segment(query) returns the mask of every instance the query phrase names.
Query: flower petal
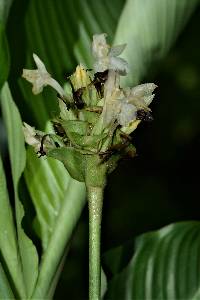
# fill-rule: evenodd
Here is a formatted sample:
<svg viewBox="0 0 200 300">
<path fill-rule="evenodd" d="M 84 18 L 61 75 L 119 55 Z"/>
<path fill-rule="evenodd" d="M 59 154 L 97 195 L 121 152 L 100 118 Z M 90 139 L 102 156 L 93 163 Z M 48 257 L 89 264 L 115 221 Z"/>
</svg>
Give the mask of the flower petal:
<svg viewBox="0 0 200 300">
<path fill-rule="evenodd" d="M 131 89 L 131 95 L 134 96 L 138 97 L 142 97 L 152 94 L 152 93 L 155 89 L 158 86 L 153 83 L 148 83 L 144 84 L 141 84 Z"/>
<path fill-rule="evenodd" d="M 92 49 L 93 56 L 97 59 L 103 58 L 107 56 L 109 51 L 109 46 L 106 41 L 106 36 L 108 36 L 104 33 L 102 34 L 96 34 L 93 36 Z"/>
<path fill-rule="evenodd" d="M 48 85 L 49 85 L 55 89 L 60 95 L 60 96 L 64 96 L 64 91 L 63 89 L 57 81 L 51 77 L 52 76 L 48 73 L 44 64 L 36 54 L 33 54 L 33 57 L 35 62 L 38 69 L 34 70 L 23 69 L 23 72 L 22 77 L 24 77 L 27 81 L 31 82 L 33 86 L 32 90 L 34 94 L 38 94 L 42 92 L 43 88 Z"/>
<path fill-rule="evenodd" d="M 33 54 L 33 58 L 37 67 L 39 72 L 44 73 L 48 73 L 44 64 L 38 56 L 34 53 Z"/>
<path fill-rule="evenodd" d="M 119 113 L 118 120 L 119 124 L 123 126 L 127 126 L 130 122 L 136 120 L 137 110 L 137 109 L 134 105 L 126 103 L 122 103 L 121 108 L 121 112 Z"/>
<path fill-rule="evenodd" d="M 109 56 L 113 56 L 115 57 L 120 55 L 124 50 L 127 44 L 123 44 L 119 45 L 111 47 L 109 54 Z"/>
<path fill-rule="evenodd" d="M 41 143 L 41 139 L 37 136 L 36 132 L 37 133 L 34 127 L 32 127 L 26 123 L 24 121 L 23 125 L 24 124 L 23 128 L 24 136 L 26 143 L 32 146 L 33 146 L 34 150 L 37 152 L 39 151 Z"/>
<path fill-rule="evenodd" d="M 118 57 L 112 56 L 111 58 L 110 56 L 109 69 L 117 71 L 120 75 L 126 75 L 128 72 L 128 63 L 123 59 Z"/>
</svg>

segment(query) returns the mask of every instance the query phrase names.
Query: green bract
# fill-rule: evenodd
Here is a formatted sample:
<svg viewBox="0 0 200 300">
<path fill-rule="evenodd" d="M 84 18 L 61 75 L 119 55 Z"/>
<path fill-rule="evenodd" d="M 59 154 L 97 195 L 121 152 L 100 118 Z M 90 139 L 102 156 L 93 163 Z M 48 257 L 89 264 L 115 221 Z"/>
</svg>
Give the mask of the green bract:
<svg viewBox="0 0 200 300">
<path fill-rule="evenodd" d="M 44 86 L 49 85 L 57 91 L 60 111 L 60 115 L 52 121 L 55 134 L 49 134 L 38 131 L 26 124 L 24 130 L 26 142 L 34 147 L 35 151 L 41 156 L 46 155 L 62 161 L 65 166 L 72 177 L 79 181 L 85 181 L 86 185 L 95 186 L 104 186 L 105 182 L 106 174 L 112 171 L 116 166 L 118 160 L 125 156 L 129 156 L 134 157 L 136 151 L 134 147 L 131 143 L 131 138 L 129 135 L 137 126 L 141 120 L 147 121 L 151 119 L 150 109 L 148 107 L 154 96 L 152 93 L 157 86 L 152 83 L 144 84 L 131 88 L 122 88 L 120 85 L 120 76 L 127 74 L 128 66 L 126 61 L 118 57 L 124 49 L 126 45 L 121 45 L 110 48 L 106 41 L 106 34 L 102 34 L 93 36 L 92 51 L 95 59 L 94 66 L 95 73 L 81 65 L 78 65 L 75 72 L 67 79 L 71 87 L 71 91 L 68 95 L 59 84 L 47 71 L 43 63 L 35 54 L 33 56 L 37 66 L 37 70 L 23 70 L 23 77 L 33 84 L 33 92 L 37 94 L 42 91 Z"/>
</svg>

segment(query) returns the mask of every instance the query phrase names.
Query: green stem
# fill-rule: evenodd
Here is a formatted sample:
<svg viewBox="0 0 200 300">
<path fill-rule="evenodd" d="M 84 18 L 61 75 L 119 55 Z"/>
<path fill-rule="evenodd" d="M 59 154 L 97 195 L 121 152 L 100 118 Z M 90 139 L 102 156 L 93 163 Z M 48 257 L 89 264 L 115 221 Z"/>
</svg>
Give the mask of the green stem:
<svg viewBox="0 0 200 300">
<path fill-rule="evenodd" d="M 87 189 L 88 198 L 89 214 L 89 300 L 100 300 L 101 278 L 101 273 L 100 252 L 100 247 L 101 225 L 102 214 L 103 196 L 103 187 L 96 187 L 89 186 Z"/>
</svg>

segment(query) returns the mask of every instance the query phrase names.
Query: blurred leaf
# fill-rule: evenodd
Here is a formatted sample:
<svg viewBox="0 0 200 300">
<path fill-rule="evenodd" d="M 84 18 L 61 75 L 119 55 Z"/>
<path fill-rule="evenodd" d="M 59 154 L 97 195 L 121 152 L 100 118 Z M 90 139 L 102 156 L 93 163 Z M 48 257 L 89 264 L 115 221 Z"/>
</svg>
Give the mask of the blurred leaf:
<svg viewBox="0 0 200 300">
<path fill-rule="evenodd" d="M 25 166 L 26 155 L 25 150 L 24 143 L 24 139 L 22 129 L 22 124 L 20 116 L 17 108 L 14 103 L 7 83 L 3 87 L 1 93 L 1 101 L 3 117 L 6 127 L 8 139 L 9 153 L 10 157 L 11 167 L 13 182 L 15 202 L 16 219 L 17 229 L 17 236 L 22 267 L 23 277 L 26 288 L 26 292 L 28 297 L 31 295 L 37 279 L 38 271 L 38 258 L 36 249 L 31 240 L 27 236 L 24 231 L 22 227 L 22 220 L 24 215 L 24 211 L 22 203 L 20 201 L 18 193 L 18 184 L 23 171 Z"/>
<path fill-rule="evenodd" d="M 8 195 L 6 184 L 5 176 L 1 159 L 0 156 L 0 249 L 1 257 L 5 265 L 7 270 L 8 278 L 12 278 L 12 281 L 18 296 L 24 297 L 25 293 L 23 282 L 23 279 L 20 259 L 19 258 L 17 241 L 16 240 L 16 235 L 13 217 Z M 1 286 L 0 288 L 0 299 L 1 297 Z M 2 266 L 0 266 L 0 269 L 2 269 Z M 3 280 L 0 274 L 1 280 Z"/>
<path fill-rule="evenodd" d="M 85 204 L 85 185 L 70 178 L 65 168 L 61 162 L 50 158 L 38 158 L 30 147 L 27 152 L 27 165 L 25 171 L 25 176 L 28 188 L 36 210 L 40 226 L 43 249 L 43 253 L 39 277 L 34 295 L 35 298 L 41 298 L 48 294 L 48 291 L 50 287 L 67 243 L 70 239 L 73 230 L 80 216 L 82 210 Z"/>
<path fill-rule="evenodd" d="M 107 290 L 107 279 L 104 271 L 101 267 L 101 298 L 102 300 Z"/>
<path fill-rule="evenodd" d="M 0 23 L 5 23 L 7 19 L 10 8 L 13 1 L 14 0 L 0 0 Z"/>
<path fill-rule="evenodd" d="M 113 277 L 108 286 L 108 292 L 105 298 L 110 300 L 115 299 L 139 299 L 149 300 L 152 299 L 198 299 L 200 288 L 200 254 L 199 250 L 200 244 L 200 222 L 191 221 L 187 222 L 176 223 L 165 227 L 157 231 L 144 234 L 136 240 L 135 253 L 126 268 L 120 273 Z"/>
<path fill-rule="evenodd" d="M 1 68 L 0 77 L 0 88 L 1 88 L 3 84 L 7 79 L 9 71 L 10 64 L 10 60 L 8 46 L 7 39 L 5 33 L 5 25 L 8 15 L 10 7 L 12 3 L 12 0 L 0 0 L 0 64 Z"/>
<path fill-rule="evenodd" d="M 0 284 L 0 299 L 16 299 L 13 294 L 11 289 L 10 286 L 8 279 L 7 279 L 4 271 L 0 262 L 0 279 L 1 277 Z"/>
<path fill-rule="evenodd" d="M 128 61 L 130 69 L 129 76 L 123 80 L 130 85 L 137 84 L 147 75 L 148 71 L 152 73 L 151 68 L 155 69 L 155 63 L 164 58 L 164 57 L 175 41 L 191 15 L 199 3 L 199 0 L 150 0 L 127 0 L 119 21 L 115 37 L 115 44 L 122 43 L 127 43 L 127 47 L 122 56 Z"/>
<path fill-rule="evenodd" d="M 4 27 L 1 22 L 0 24 L 0 64 L 1 68 L 0 77 L 0 88 L 1 88 L 3 84 L 7 79 L 9 70 L 10 60 L 7 41 L 5 34 Z"/>
</svg>

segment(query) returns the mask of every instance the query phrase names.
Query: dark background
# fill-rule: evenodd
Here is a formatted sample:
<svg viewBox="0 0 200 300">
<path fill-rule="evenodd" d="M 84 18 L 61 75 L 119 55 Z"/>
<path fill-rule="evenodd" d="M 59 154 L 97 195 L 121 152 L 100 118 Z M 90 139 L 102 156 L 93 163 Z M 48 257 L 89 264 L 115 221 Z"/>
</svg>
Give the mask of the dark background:
<svg viewBox="0 0 200 300">
<path fill-rule="evenodd" d="M 152 77 L 150 71 L 147 81 L 152 81 L 158 85 L 155 98 L 151 106 L 154 118 L 154 122 L 140 124 L 139 128 L 133 133 L 133 142 L 137 149 L 138 156 L 133 160 L 122 161 L 119 166 L 108 179 L 108 183 L 105 193 L 102 228 L 102 253 L 110 249 L 124 243 L 142 233 L 160 228 L 170 223 L 185 220 L 195 220 L 200 218 L 199 192 L 200 148 L 200 42 L 199 38 L 200 22 L 200 8 L 198 8 L 168 55 L 157 67 L 156 76 Z M 66 294 L 69 299 L 87 299 L 88 273 L 88 215 L 87 208 L 85 208 L 76 229 L 71 243 L 71 247 L 55 295 L 55 299 L 62 299 Z M 0 142 L 1 151 L 6 159 L 5 135 L 3 126 L 1 121 L 0 126 L 1 135 Z M 12 55 L 21 51 L 21 58 L 23 55 L 23 48 L 20 44 L 21 37 L 19 37 L 19 45 L 12 49 Z M 16 62 L 11 71 L 10 80 L 14 82 L 18 71 Z M 19 105 L 20 111 L 24 119 L 28 119 L 27 112 Z M 11 37 L 13 26 L 9 20 L 8 33 Z M 18 90 L 13 87 L 14 98 L 19 97 Z M 9 42 L 12 47 L 14 43 L 11 39 Z M 9 166 L 6 171 L 9 175 Z M 17 23 L 19 27 L 23 24 Z"/>
</svg>

